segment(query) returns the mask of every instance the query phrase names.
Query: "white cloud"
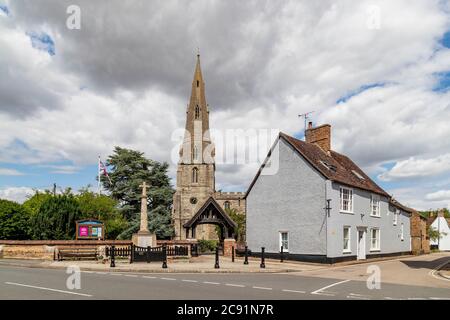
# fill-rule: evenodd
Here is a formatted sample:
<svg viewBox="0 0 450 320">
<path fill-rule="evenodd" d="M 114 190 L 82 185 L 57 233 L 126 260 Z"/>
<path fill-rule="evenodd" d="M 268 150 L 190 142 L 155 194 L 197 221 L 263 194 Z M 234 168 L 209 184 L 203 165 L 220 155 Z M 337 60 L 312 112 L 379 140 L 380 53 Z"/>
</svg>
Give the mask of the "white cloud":
<svg viewBox="0 0 450 320">
<path fill-rule="evenodd" d="M 277 128 L 288 133 L 303 131 L 303 123 L 296 115 L 315 109 L 313 120 L 333 124 L 333 148 L 348 155 L 364 168 L 377 171 L 383 163 L 396 163 L 392 169 L 382 174 L 383 179 L 392 180 L 439 174 L 439 158 L 443 168 L 450 151 L 450 104 L 450 92 L 435 92 L 436 73 L 449 71 L 450 50 L 440 47 L 438 40 L 450 28 L 449 5 L 440 1 L 377 1 L 381 14 L 381 29 L 367 29 L 367 9 L 374 1 L 322 1 L 318 3 L 295 1 L 270 2 L 248 1 L 230 1 L 207 4 L 201 1 L 152 3 L 131 6 L 121 1 L 112 1 L 107 5 L 90 1 L 79 1 L 82 11 L 82 29 L 74 32 L 64 27 L 65 9 L 71 1 L 43 1 L 31 6 L 27 1 L 8 1 L 12 17 L 0 19 L 0 70 L 2 74 L 0 81 L 0 161 L 45 165 L 51 162 L 72 160 L 75 167 L 95 163 L 99 154 L 105 159 L 115 145 L 143 150 L 150 158 L 168 161 L 175 143 L 170 138 L 175 129 L 184 127 L 185 106 L 189 98 L 190 84 L 195 62 L 195 47 L 200 46 L 208 100 L 211 112 L 211 127 L 219 129 L 242 128 Z M 218 166 L 217 188 L 246 189 L 257 169 L 250 166 L 231 168 Z M 54 39 L 57 54 L 51 58 L 46 52 L 33 49 L 27 31 L 45 32 Z M 367 90 L 336 106 L 338 98 L 365 85 L 386 82 L 385 86 Z M 420 204 L 429 205 L 423 193 L 414 193 Z M 411 201 L 411 193 L 402 192 L 405 200 Z M 117 12 L 128 12 L 120 20 L 116 16 Z M 170 173 L 174 175 L 176 163 L 171 163 Z M 420 190 L 420 185 L 410 184 L 410 188 Z"/>
<path fill-rule="evenodd" d="M 436 201 L 449 201 L 450 204 L 450 190 L 440 190 L 435 192 L 427 194 L 426 197 L 427 200 Z"/>
<path fill-rule="evenodd" d="M 35 189 L 34 189 L 27 187 L 7 187 L 9 188 L 0 189 L 0 199 L 4 199 L 17 202 L 22 203 L 35 193 Z"/>
<path fill-rule="evenodd" d="M 429 177 L 445 173 L 450 172 L 450 153 L 439 156 L 435 158 L 427 159 L 418 159 L 414 157 L 409 158 L 409 159 L 397 162 L 392 169 L 386 172 L 382 173 L 379 177 L 381 180 L 386 181 L 415 178 L 422 177 Z"/>
<path fill-rule="evenodd" d="M 0 168 L 0 176 L 20 176 L 25 174 L 19 171 L 14 169 Z"/>
<path fill-rule="evenodd" d="M 77 173 L 80 169 L 81 168 L 77 166 L 65 165 L 41 165 L 40 167 L 44 168 L 48 168 L 50 169 L 49 171 L 50 173 L 63 174 L 73 174 Z"/>
</svg>

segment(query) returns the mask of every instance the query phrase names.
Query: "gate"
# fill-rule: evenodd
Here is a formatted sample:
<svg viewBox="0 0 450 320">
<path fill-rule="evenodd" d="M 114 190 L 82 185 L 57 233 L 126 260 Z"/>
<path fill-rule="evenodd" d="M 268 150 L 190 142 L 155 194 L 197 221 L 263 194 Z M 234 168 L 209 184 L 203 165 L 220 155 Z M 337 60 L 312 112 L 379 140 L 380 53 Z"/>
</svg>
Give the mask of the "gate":
<svg viewBox="0 0 450 320">
<path fill-rule="evenodd" d="M 146 263 L 159 261 L 161 262 L 166 261 L 167 257 L 167 249 L 165 246 L 155 247 L 141 247 L 132 245 L 132 258 L 130 262 L 148 262 Z"/>
</svg>

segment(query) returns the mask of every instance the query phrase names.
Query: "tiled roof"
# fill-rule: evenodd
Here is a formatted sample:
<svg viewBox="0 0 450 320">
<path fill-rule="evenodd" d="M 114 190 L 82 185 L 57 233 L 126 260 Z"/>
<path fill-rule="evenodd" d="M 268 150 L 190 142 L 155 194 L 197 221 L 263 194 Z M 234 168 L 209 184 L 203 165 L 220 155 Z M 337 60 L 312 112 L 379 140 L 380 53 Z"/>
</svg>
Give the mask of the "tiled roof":
<svg viewBox="0 0 450 320">
<path fill-rule="evenodd" d="M 390 201 L 391 204 L 409 213 L 417 212 L 414 209 L 407 207 L 403 205 L 393 198 Z M 419 214 L 419 215 L 423 217 L 423 216 Z"/>
<path fill-rule="evenodd" d="M 346 156 L 334 151 L 326 152 L 316 145 L 299 140 L 283 133 L 280 133 L 280 137 L 286 141 L 289 144 L 299 153 L 317 170 L 328 179 L 349 186 L 358 188 L 379 194 L 390 198 L 390 195 L 388 194 L 371 179 L 350 159 Z"/>
</svg>

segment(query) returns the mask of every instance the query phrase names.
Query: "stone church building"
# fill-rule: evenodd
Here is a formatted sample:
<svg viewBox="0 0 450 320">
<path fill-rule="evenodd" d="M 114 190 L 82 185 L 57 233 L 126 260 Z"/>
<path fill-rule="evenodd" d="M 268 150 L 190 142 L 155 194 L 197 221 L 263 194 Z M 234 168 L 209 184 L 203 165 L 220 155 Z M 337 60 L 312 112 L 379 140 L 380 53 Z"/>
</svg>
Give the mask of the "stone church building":
<svg viewBox="0 0 450 320">
<path fill-rule="evenodd" d="M 235 209 L 241 214 L 245 214 L 245 193 L 239 192 L 215 192 L 215 146 L 210 136 L 209 117 L 210 110 L 205 98 L 205 86 L 200 65 L 200 56 L 197 54 L 197 61 L 193 80 L 190 100 L 186 112 L 186 121 L 184 138 L 180 151 L 180 159 L 178 165 L 176 181 L 176 190 L 173 200 L 172 219 L 175 231 L 175 240 L 196 239 L 218 239 L 216 225 L 221 229 L 222 239 L 234 237 L 235 222 L 226 214 L 226 208 Z"/>
</svg>

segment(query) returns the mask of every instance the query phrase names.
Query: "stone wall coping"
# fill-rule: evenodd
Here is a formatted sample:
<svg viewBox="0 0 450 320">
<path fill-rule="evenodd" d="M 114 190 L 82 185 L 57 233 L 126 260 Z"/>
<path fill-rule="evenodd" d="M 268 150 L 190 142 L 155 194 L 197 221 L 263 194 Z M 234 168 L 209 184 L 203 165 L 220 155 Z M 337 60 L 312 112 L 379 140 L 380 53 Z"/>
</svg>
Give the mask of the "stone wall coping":
<svg viewBox="0 0 450 320">
<path fill-rule="evenodd" d="M 49 246 L 64 245 L 129 245 L 132 243 L 131 240 L 0 240 L 0 245 L 38 245 L 40 246 L 45 245 Z"/>
<path fill-rule="evenodd" d="M 34 246 L 71 246 L 69 245 L 78 246 L 109 245 L 131 245 L 133 241 L 129 240 L 0 240 L 0 245 L 21 245 Z M 196 239 L 191 239 L 189 240 L 157 240 L 157 244 L 178 245 L 185 245 L 198 243 Z"/>
</svg>

